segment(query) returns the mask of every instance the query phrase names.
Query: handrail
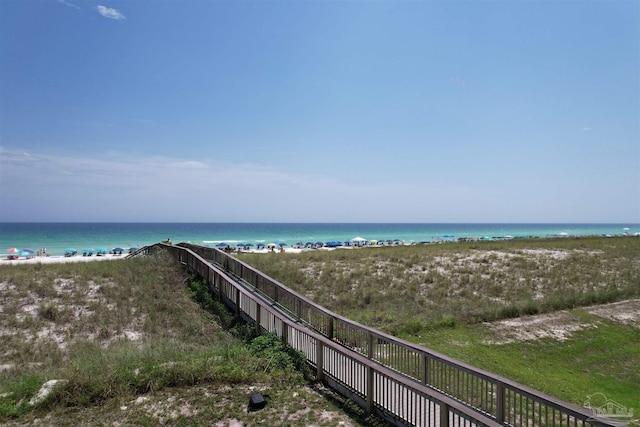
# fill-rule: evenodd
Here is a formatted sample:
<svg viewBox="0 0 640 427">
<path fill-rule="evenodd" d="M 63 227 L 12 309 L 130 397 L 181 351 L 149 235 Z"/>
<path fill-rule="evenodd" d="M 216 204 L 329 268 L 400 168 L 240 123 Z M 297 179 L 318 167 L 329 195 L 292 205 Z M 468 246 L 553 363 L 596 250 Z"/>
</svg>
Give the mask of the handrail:
<svg viewBox="0 0 640 427">
<path fill-rule="evenodd" d="M 362 406 L 383 415 L 396 414 L 391 418 L 398 420 L 398 410 L 404 403 L 393 401 L 384 405 L 376 399 L 381 395 L 373 390 L 373 377 L 379 382 L 383 378 L 395 387 L 403 388 L 403 393 L 411 392 L 432 404 L 455 409 L 456 417 L 482 425 L 545 426 L 555 425 L 580 427 L 591 426 L 621 426 L 622 424 L 601 417 L 597 418 L 589 411 L 507 379 L 365 326 L 334 313 L 316 304 L 252 267 L 218 249 L 183 243 L 176 246 L 157 244 L 150 248 L 166 247 L 183 262 L 186 253 L 187 265 L 210 283 L 221 280 L 237 294 L 222 298 L 260 328 L 262 313 L 267 312 L 277 318 L 281 324 L 314 340 L 321 347 L 312 353 L 306 346 L 290 342 L 292 346 L 304 352 L 310 364 L 317 367 L 319 377 L 331 377 L 337 387 L 345 387 L 348 394 L 356 390 L 361 394 Z M 317 366 L 318 358 L 322 359 L 323 351 L 341 359 L 342 363 L 357 364 L 359 370 L 372 371 L 366 390 L 359 389 L 359 383 L 346 383 L 334 373 L 324 372 L 322 365 Z M 238 303 L 243 298 L 249 298 L 257 307 L 246 312 Z M 401 417 L 401 425 L 415 425 L 410 417 Z M 258 292 L 248 292 L 238 281 L 246 283 Z M 211 290 L 221 295 L 226 295 L 220 286 L 214 286 Z M 279 331 L 279 335 L 288 338 L 284 329 Z"/>
</svg>

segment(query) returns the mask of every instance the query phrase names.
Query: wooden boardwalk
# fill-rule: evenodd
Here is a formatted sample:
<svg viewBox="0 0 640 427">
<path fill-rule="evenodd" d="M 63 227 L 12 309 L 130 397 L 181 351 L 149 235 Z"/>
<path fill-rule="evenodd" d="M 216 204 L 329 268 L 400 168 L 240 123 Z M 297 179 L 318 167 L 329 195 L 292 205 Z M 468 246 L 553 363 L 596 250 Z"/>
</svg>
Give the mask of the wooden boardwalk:
<svg viewBox="0 0 640 427">
<path fill-rule="evenodd" d="M 367 410 L 395 425 L 440 427 L 457 426 L 507 426 L 540 427 L 557 426 L 578 427 L 623 425 L 607 419 L 595 418 L 592 412 L 544 394 L 503 378 L 351 321 L 317 305 L 260 272 L 218 249 L 188 244 L 172 246 L 157 244 L 142 249 L 141 253 L 151 253 L 158 250 L 167 250 L 188 269 L 206 280 L 212 293 L 245 320 L 254 325 L 258 333 L 271 332 L 276 334 L 291 346 L 304 354 L 319 380 Z"/>
</svg>

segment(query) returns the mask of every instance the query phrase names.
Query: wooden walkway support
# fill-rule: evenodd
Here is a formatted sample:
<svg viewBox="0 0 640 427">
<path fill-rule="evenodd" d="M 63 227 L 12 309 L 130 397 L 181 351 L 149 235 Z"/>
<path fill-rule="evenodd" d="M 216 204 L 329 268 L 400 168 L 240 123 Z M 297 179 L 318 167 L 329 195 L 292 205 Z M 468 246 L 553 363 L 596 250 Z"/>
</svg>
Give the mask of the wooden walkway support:
<svg viewBox="0 0 640 427">
<path fill-rule="evenodd" d="M 305 355 L 309 364 L 316 369 L 318 379 L 367 410 L 398 426 L 495 426 L 542 427 L 557 426 L 576 427 L 601 426 L 620 427 L 620 423 L 595 416 L 592 412 L 427 349 L 367 327 L 340 316 L 314 303 L 257 270 L 218 249 L 182 243 L 173 247 L 159 243 L 142 249 L 143 254 L 165 249 L 192 272 L 206 280 L 212 293 L 248 322 L 254 323 L 258 333 L 272 332 Z"/>
</svg>

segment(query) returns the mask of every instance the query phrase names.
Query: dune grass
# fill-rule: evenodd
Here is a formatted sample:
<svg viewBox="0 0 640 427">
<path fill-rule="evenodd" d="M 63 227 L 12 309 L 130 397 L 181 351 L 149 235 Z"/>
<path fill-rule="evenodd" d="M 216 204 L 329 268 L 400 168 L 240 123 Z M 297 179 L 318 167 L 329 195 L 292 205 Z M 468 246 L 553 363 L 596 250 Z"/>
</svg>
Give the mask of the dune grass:
<svg viewBox="0 0 640 427">
<path fill-rule="evenodd" d="M 161 255 L 109 262 L 10 266 L 0 266 L 0 334 L 5 345 L 0 353 L 0 423 L 11 425 L 105 425 L 120 422 L 130 425 L 226 425 L 234 419 L 248 425 L 368 425 L 377 423 L 318 385 L 309 384 L 300 371 L 278 368 L 273 352 L 282 355 L 267 335 L 251 347 L 233 337 L 228 328 L 236 328 L 244 338 L 250 338 L 250 328 L 237 327 L 233 315 L 219 309 L 198 282 L 190 279 L 175 261 Z M 449 244 L 293 254 L 242 255 L 242 259 L 333 311 L 580 405 L 589 393 L 602 392 L 615 401 L 635 409 L 639 400 L 640 347 L 637 325 L 623 325 L 594 317 L 580 307 L 640 296 L 640 238 L 583 238 Z M 565 342 L 553 338 L 497 343 L 500 334 L 486 323 L 531 314 L 552 313 L 567 309 L 576 320 L 598 326 L 575 331 Z M 248 395 L 257 390 L 271 396 L 266 410 L 250 413 L 246 410 Z M 61 380 L 46 399 L 30 405 L 45 381 Z M 294 354 L 284 365 L 296 364 Z"/>
<path fill-rule="evenodd" d="M 239 254 L 239 258 L 323 306 L 344 316 L 394 335 L 414 335 L 424 330 L 457 324 L 472 324 L 610 302 L 640 296 L 640 239 L 631 237 L 609 238 L 594 238 L 574 239 L 532 239 L 508 241 L 400 246 L 354 250 L 316 251 L 297 254 Z"/>
<path fill-rule="evenodd" d="M 282 421 L 283 425 L 307 425 L 315 410 L 329 415 L 316 425 L 335 425 L 339 420 L 348 425 L 361 425 L 366 416 L 357 410 L 346 411 L 342 400 L 310 383 L 299 369 L 300 357 L 279 346 L 280 342 L 269 335 L 257 338 L 251 346 L 236 338 L 230 328 L 244 329 L 232 316 L 203 296 L 203 285 L 186 274 L 176 261 L 165 255 L 150 256 L 109 262 L 7 266 L 0 267 L 0 292 L 2 349 L 0 359 L 0 423 L 11 425 L 105 425 L 119 422 L 128 425 L 207 425 L 218 422 L 225 425 L 232 419 L 240 420 L 246 425 L 259 425 L 264 418 Z M 248 396 L 256 390 L 271 396 L 269 406 L 258 413 L 247 413 Z M 41 399 L 37 397 L 42 385 L 51 380 L 59 380 L 50 393 Z"/>
<path fill-rule="evenodd" d="M 496 242 L 459 243 L 351 250 L 317 251 L 298 254 L 240 255 L 241 259 L 332 311 L 367 325 L 442 353 L 581 406 L 589 394 L 600 392 L 628 408 L 637 408 L 640 396 L 640 325 L 614 322 L 592 315 L 580 308 L 640 297 L 640 239 L 630 237 L 608 238 L 589 237 L 576 239 L 532 239 Z M 583 326 L 563 337 L 505 341 L 504 330 L 496 331 L 489 326 L 500 320 L 545 314 L 552 316 L 564 309 L 563 319 Z"/>
</svg>

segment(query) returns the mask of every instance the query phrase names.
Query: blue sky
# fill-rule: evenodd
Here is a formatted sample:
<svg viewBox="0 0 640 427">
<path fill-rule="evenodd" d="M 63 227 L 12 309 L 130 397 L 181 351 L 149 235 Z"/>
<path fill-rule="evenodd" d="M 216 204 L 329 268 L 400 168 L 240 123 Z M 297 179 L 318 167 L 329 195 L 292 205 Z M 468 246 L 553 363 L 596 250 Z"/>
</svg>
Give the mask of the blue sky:
<svg viewBox="0 0 640 427">
<path fill-rule="evenodd" d="M 0 221 L 344 222 L 640 222 L 640 3 L 636 1 L 211 1 L 3 0 L 0 4 Z"/>
</svg>

